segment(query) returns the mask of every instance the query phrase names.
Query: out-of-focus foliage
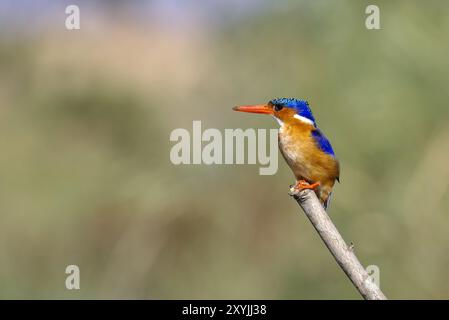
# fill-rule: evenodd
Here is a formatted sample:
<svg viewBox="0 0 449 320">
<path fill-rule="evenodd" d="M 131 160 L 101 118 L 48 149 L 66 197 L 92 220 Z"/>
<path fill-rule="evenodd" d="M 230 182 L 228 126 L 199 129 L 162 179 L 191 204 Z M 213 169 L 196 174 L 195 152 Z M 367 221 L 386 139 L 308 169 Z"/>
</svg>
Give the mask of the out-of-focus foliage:
<svg viewBox="0 0 449 320">
<path fill-rule="evenodd" d="M 353 242 L 362 263 L 379 265 L 381 287 L 390 298 L 449 298 L 449 124 L 449 41 L 449 8 L 436 1 L 379 1 L 382 30 L 370 31 L 365 28 L 365 1 L 348 1 L 277 1 L 272 4 L 252 2 L 239 15 L 239 2 L 226 2 L 200 9 L 192 4 L 162 10 L 156 19 L 147 19 L 158 6 L 141 2 L 121 6 L 130 10 L 113 10 L 117 3 L 101 2 L 81 8 L 82 26 L 80 31 L 65 31 L 63 6 L 47 16 L 46 24 L 35 28 L 32 19 L 20 27 L 3 25 L 0 35 L 0 257 L 0 298 L 182 298 L 353 299 L 359 297 L 287 192 L 294 178 L 280 156 L 280 168 L 276 176 L 259 176 L 257 166 L 173 166 L 169 160 L 171 130 L 181 127 L 191 130 L 192 120 L 201 120 L 204 128 L 274 128 L 278 125 L 270 118 L 232 113 L 235 104 L 258 103 L 282 96 L 308 99 L 321 128 L 331 140 L 342 165 L 341 184 L 336 187 L 329 213 L 349 243 Z M 65 290 L 65 266 L 75 264 L 81 268 L 81 291 Z M 181 10 L 188 18 L 178 18 Z"/>
</svg>

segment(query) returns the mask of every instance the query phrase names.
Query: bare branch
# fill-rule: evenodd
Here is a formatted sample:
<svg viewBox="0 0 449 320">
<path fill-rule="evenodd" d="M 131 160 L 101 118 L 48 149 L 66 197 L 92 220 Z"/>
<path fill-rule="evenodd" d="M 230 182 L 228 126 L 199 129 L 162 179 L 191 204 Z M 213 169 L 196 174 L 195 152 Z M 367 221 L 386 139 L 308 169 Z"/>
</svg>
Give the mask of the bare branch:
<svg viewBox="0 0 449 320">
<path fill-rule="evenodd" d="M 386 300 L 387 298 L 379 288 L 372 280 L 354 253 L 352 245 L 348 246 L 337 229 L 319 201 L 314 191 L 307 190 L 298 191 L 291 189 L 290 193 L 295 199 L 301 207 L 312 224 L 337 262 L 365 300 Z"/>
</svg>

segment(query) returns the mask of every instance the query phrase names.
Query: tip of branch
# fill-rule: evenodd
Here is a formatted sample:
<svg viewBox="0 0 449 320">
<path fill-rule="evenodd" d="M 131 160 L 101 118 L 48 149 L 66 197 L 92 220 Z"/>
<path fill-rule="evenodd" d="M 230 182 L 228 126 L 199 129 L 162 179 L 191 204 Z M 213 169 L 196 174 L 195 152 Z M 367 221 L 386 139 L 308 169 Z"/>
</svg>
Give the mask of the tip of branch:
<svg viewBox="0 0 449 320">
<path fill-rule="evenodd" d="M 298 190 L 297 191 L 294 187 L 294 185 L 290 185 L 288 194 L 291 196 L 293 196 L 297 194 Z"/>
<path fill-rule="evenodd" d="M 288 194 L 298 200 L 305 200 L 306 195 L 310 192 L 312 191 L 308 189 L 299 190 L 294 187 L 295 186 L 290 186 L 290 188 Z"/>
</svg>

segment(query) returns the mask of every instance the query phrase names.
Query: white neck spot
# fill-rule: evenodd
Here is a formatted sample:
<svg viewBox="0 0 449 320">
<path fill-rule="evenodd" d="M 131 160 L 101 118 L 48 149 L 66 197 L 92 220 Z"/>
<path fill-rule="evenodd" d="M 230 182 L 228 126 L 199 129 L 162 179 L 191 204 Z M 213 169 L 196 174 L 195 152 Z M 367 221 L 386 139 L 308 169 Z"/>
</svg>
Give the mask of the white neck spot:
<svg viewBox="0 0 449 320">
<path fill-rule="evenodd" d="M 301 116 L 297 114 L 296 113 L 293 117 L 305 123 L 312 125 L 314 125 L 314 122 L 311 120 L 305 117 Z"/>
</svg>

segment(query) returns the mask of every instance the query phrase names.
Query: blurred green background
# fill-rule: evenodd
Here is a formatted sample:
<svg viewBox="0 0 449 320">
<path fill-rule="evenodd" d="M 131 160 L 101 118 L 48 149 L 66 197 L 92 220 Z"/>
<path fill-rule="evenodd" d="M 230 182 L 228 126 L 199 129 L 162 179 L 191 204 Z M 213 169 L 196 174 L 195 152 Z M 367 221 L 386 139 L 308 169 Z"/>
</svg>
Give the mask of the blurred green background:
<svg viewBox="0 0 449 320">
<path fill-rule="evenodd" d="M 449 298 L 449 58 L 449 8 L 444 1 L 246 1 L 157 1 L 110 1 L 4 1 L 0 6 L 0 298 L 42 298 L 293 299 L 360 299 L 358 294 L 335 262 L 295 202 L 286 194 L 294 177 L 280 156 L 278 174 L 260 177 L 257 165 L 173 165 L 169 160 L 170 132 L 177 127 L 191 129 L 193 120 L 201 120 L 204 128 L 277 128 L 276 122 L 269 117 L 244 115 L 230 110 L 236 104 L 263 103 L 274 97 L 294 97 L 308 99 L 319 124 L 332 143 L 341 164 L 341 182 L 335 189 L 329 213 L 347 241 L 354 243 L 356 252 L 363 264 L 380 266 L 380 286 L 390 299 Z M 65 6 L 76 3 L 81 9 L 81 30 L 65 30 Z M 74 263 L 81 269 L 81 291 L 65 289 L 65 268 Z M 381 30 L 365 29 L 366 5 L 377 4 L 380 8 Z"/>
</svg>

